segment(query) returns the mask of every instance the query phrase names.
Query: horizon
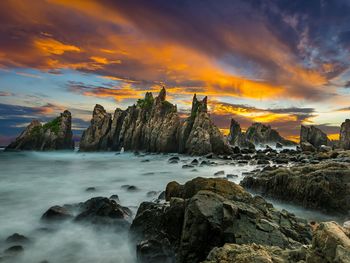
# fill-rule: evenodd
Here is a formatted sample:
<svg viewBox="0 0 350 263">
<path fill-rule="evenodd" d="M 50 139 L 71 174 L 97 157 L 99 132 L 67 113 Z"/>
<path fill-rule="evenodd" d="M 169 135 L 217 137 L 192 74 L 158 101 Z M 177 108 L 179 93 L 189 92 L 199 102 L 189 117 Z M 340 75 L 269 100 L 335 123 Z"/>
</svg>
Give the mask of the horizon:
<svg viewBox="0 0 350 263">
<path fill-rule="evenodd" d="M 328 1 L 263 1 L 155 1 L 66 1 L 62 0 L 36 1 L 5 0 L 0 3 L 0 126 L 0 145 L 5 145 L 17 137 L 33 118 L 45 122 L 53 118 L 65 109 L 71 110 L 73 117 L 73 131 L 76 138 L 89 125 L 94 105 L 101 104 L 110 114 L 117 108 L 124 109 L 144 96 L 147 91 L 156 95 L 163 85 L 167 90 L 167 100 L 177 105 L 179 114 L 188 113 L 194 92 L 200 97 L 208 96 L 209 111 L 215 124 L 225 133 L 229 127 L 231 118 L 237 120 L 244 131 L 253 123 L 258 122 L 269 125 L 284 137 L 295 141 L 299 139 L 300 125 L 314 125 L 326 133 L 330 139 L 338 139 L 340 124 L 349 117 L 350 57 L 350 3 L 344 0 Z"/>
</svg>

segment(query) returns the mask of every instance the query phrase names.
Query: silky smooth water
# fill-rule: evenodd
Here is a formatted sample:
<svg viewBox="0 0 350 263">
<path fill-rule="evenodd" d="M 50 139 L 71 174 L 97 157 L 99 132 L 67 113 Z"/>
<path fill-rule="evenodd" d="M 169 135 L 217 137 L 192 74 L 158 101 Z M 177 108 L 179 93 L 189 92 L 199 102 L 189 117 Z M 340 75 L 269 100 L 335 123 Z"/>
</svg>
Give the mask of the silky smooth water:
<svg viewBox="0 0 350 263">
<path fill-rule="evenodd" d="M 164 190 L 168 182 L 177 180 L 180 184 L 198 176 L 207 177 L 213 177 L 215 172 L 224 170 L 226 174 L 235 174 L 239 177 L 231 179 L 237 183 L 243 178 L 242 173 L 254 170 L 256 166 L 237 166 L 223 160 L 216 160 L 218 166 L 205 166 L 192 169 L 183 169 L 182 165 L 191 161 L 194 157 L 180 156 L 181 160 L 178 164 L 169 164 L 168 159 L 173 155 L 141 155 L 137 156 L 132 153 L 117 154 L 113 153 L 45 152 L 0 152 L 0 253 L 10 245 L 2 241 L 8 236 L 16 232 L 24 235 L 30 238 L 32 242 L 25 246 L 25 250 L 20 257 L 16 257 L 16 262 L 37 263 L 47 259 L 50 263 L 61 262 L 135 262 L 135 248 L 129 246 L 127 235 L 106 230 L 97 230 L 90 226 L 69 222 L 58 225 L 48 226 L 39 220 L 41 216 L 49 207 L 56 205 L 71 204 L 85 201 L 92 197 L 118 195 L 122 206 L 128 206 L 135 214 L 140 202 L 154 199 Z M 122 187 L 124 185 L 135 185 L 139 190 L 131 192 Z M 304 209 L 296 208 L 297 214 L 304 215 Z M 85 191 L 89 187 L 95 187 L 97 191 L 91 192 Z M 156 191 L 158 195 L 152 196 L 146 195 L 151 191 Z M 279 208 L 283 208 L 283 204 L 279 203 Z M 289 210 L 293 210 L 293 206 L 288 206 Z M 312 218 L 313 214 L 307 216 Z"/>
</svg>

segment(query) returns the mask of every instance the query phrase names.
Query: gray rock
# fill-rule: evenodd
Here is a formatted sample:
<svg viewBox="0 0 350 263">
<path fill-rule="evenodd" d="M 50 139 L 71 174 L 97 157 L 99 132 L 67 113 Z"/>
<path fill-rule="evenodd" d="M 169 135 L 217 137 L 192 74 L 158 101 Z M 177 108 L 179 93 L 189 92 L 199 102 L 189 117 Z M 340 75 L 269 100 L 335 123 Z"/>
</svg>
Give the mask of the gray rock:
<svg viewBox="0 0 350 263">
<path fill-rule="evenodd" d="M 51 121 L 43 125 L 37 120 L 33 120 L 26 128 L 16 140 L 6 147 L 5 151 L 18 150 L 33 150 L 37 151 L 58 150 L 74 150 L 74 143 L 72 138 L 71 121 L 71 113 L 66 110 L 58 117 Z"/>
<path fill-rule="evenodd" d="M 319 129 L 314 126 L 310 126 L 308 127 L 301 125 L 300 136 L 300 144 L 305 143 L 305 142 L 309 143 L 317 149 L 323 145 L 327 146 L 330 145 L 330 141 L 328 138 L 326 134 Z"/>
<path fill-rule="evenodd" d="M 109 149 L 109 134 L 111 127 L 111 123 L 112 119 L 111 114 L 107 113 L 102 105 L 96 104 L 93 111 L 93 114 L 90 126 L 83 133 L 81 138 L 79 150 L 82 151 L 105 151 Z"/>
<path fill-rule="evenodd" d="M 52 206 L 42 215 L 41 219 L 48 222 L 59 221 L 68 220 L 66 219 L 71 219 L 73 216 L 70 211 L 66 207 L 58 206 Z"/>
</svg>

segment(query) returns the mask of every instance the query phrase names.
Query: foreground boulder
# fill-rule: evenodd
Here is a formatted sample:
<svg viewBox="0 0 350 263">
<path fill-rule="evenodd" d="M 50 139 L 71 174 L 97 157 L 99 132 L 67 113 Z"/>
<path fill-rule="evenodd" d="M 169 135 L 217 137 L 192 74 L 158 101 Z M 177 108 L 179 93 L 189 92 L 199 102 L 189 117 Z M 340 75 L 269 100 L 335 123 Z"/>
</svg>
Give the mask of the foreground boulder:
<svg viewBox="0 0 350 263">
<path fill-rule="evenodd" d="M 58 117 L 51 121 L 43 125 L 37 120 L 33 120 L 26 128 L 16 140 L 6 147 L 6 151 L 15 150 L 33 150 L 37 151 L 54 150 L 70 150 L 74 149 L 74 143 L 72 139 L 71 121 L 71 113 L 66 110 Z"/>
<path fill-rule="evenodd" d="M 282 249 L 278 247 L 253 244 L 242 245 L 232 244 L 226 244 L 222 247 L 214 248 L 203 263 L 216 263 L 229 262 L 252 263 L 269 263 L 273 262 L 284 263 L 295 263 L 299 262 L 314 263 L 345 263 L 350 262 L 350 243 L 349 234 L 335 222 L 326 222 L 319 225 L 314 232 L 313 237 L 312 246 L 302 246 L 296 249 Z"/>
<path fill-rule="evenodd" d="M 137 247 L 139 262 L 199 262 L 205 259 L 208 254 L 214 247 L 222 246 L 226 243 L 246 244 L 255 243 L 265 245 L 274 245 L 283 248 L 289 248 L 298 247 L 302 244 L 308 244 L 311 239 L 311 233 L 306 221 L 302 220 L 287 212 L 279 212 L 270 204 L 260 197 L 253 197 L 240 186 L 226 180 L 217 178 L 208 179 L 196 178 L 183 185 L 173 182 L 168 184 L 166 191 L 166 198 L 169 202 L 162 204 L 146 202 L 142 203 L 132 224 L 130 230 L 131 235 Z"/>
<path fill-rule="evenodd" d="M 112 118 L 110 114 L 106 112 L 102 105 L 96 104 L 93 111 L 93 115 L 90 126 L 83 132 L 80 143 L 80 148 L 79 146 L 80 151 L 94 151 L 107 150 L 109 145 L 109 133 L 111 128 L 111 124 Z"/>
<path fill-rule="evenodd" d="M 314 126 L 310 126 L 308 127 L 301 125 L 300 136 L 300 142 L 301 144 L 305 142 L 309 143 L 314 147 L 318 149 L 319 148 L 323 145 L 327 146 L 330 145 L 330 141 L 325 133 L 323 132 L 319 129 Z"/>
<path fill-rule="evenodd" d="M 330 213 L 343 214 L 348 214 L 350 211 L 350 172 L 349 165 L 333 162 L 329 163 L 313 164 L 289 168 L 281 168 L 270 171 L 262 172 L 255 175 L 246 177 L 242 180 L 241 185 L 258 193 L 267 196 L 299 204 L 306 208 L 311 208 Z"/>
<path fill-rule="evenodd" d="M 350 150 L 350 119 L 346 119 L 345 122 L 344 122 L 341 124 L 340 133 L 339 143 L 341 148 L 345 150 Z"/>
</svg>

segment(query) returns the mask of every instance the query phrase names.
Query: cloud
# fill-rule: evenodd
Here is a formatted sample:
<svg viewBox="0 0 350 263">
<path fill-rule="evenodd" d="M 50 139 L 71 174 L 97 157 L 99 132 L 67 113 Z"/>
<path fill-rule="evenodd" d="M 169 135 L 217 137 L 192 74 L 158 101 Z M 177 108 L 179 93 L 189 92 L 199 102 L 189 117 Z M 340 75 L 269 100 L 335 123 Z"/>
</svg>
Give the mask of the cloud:
<svg viewBox="0 0 350 263">
<path fill-rule="evenodd" d="M 220 1 L 220 4 L 212 1 L 161 1 L 153 0 L 146 3 L 139 1 L 64 1 L 60 0 L 41 3 L 20 3 L 16 1 L 0 2 L 1 24 L 0 35 L 9 36 L 0 40 L 0 64 L 4 67 L 29 67 L 56 73 L 63 69 L 70 69 L 117 78 L 139 81 L 144 85 L 148 83 L 161 82 L 171 87 L 177 87 L 180 94 L 185 94 L 187 89 L 198 89 L 209 94 L 260 99 L 264 98 L 277 99 L 284 97 L 294 99 L 323 100 L 334 96 L 334 90 L 328 87 L 329 81 L 348 68 L 348 63 L 338 47 L 342 41 L 330 40 L 329 34 L 339 31 L 333 24 L 326 24 L 329 17 L 337 20 L 341 26 L 345 27 L 347 20 L 344 10 L 348 10 L 348 5 L 340 5 L 339 1 L 334 1 L 334 6 L 312 4 L 303 6 L 299 0 L 294 4 L 281 5 L 279 1 Z M 321 19 L 312 10 L 317 7 L 325 17 Z M 323 31 L 316 30 L 315 21 L 323 25 Z"/>
<path fill-rule="evenodd" d="M 13 93 L 4 91 L 0 91 L 0 97 L 14 96 L 13 95 Z"/>
</svg>

